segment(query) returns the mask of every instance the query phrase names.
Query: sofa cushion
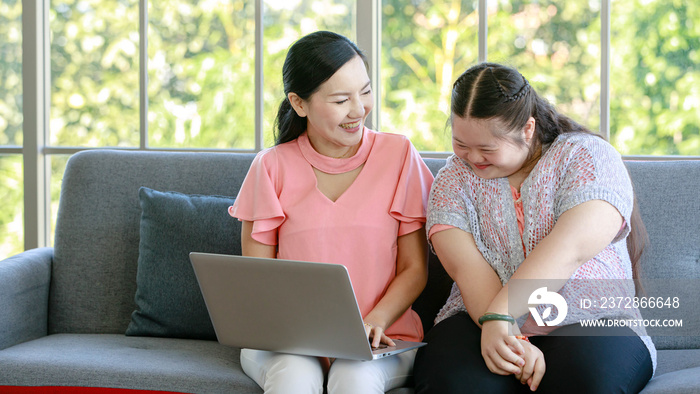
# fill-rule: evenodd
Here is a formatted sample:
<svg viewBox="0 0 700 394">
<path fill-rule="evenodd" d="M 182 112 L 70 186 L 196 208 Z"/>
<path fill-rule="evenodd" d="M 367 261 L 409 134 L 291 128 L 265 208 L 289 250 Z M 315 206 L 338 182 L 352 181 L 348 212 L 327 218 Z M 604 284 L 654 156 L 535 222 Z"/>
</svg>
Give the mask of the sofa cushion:
<svg viewBox="0 0 700 394">
<path fill-rule="evenodd" d="M 667 373 L 662 375 L 658 375 L 651 379 L 640 394 L 696 394 L 700 388 L 700 368 L 691 368 Z"/>
<path fill-rule="evenodd" d="M 142 208 L 137 276 L 136 307 L 125 335 L 152 336 L 201 339 L 217 339 L 189 259 L 189 253 L 194 251 L 227 254 L 240 254 L 240 222 L 228 215 L 227 208 L 234 203 L 234 198 L 221 196 L 188 195 L 176 192 L 162 192 L 143 187 L 139 191 L 139 201 Z"/>
<path fill-rule="evenodd" d="M 34 393 L 68 393 L 72 390 L 63 388 L 72 386 L 99 388 L 92 391 L 100 393 L 100 388 L 142 390 L 153 390 L 154 394 L 166 391 L 190 393 L 263 393 L 259 386 L 243 372 L 240 365 L 238 348 L 221 345 L 214 341 L 143 337 L 128 337 L 121 334 L 58 334 L 47 336 L 0 351 L 0 392 L 14 392 L 12 389 L 3 391 L 2 386 L 36 386 Z"/>
</svg>

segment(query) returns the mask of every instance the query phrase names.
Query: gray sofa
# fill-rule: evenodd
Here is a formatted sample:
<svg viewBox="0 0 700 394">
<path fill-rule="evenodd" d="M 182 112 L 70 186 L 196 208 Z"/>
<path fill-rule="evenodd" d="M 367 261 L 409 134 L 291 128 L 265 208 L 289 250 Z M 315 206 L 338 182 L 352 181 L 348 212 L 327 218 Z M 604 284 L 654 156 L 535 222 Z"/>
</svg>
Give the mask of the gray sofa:
<svg viewBox="0 0 700 394">
<path fill-rule="evenodd" d="M 210 323 L 201 317 L 201 301 L 183 285 L 182 278 L 190 278 L 184 267 L 169 269 L 170 260 L 183 264 L 182 248 L 194 248 L 202 251 L 240 253 L 236 222 L 219 209 L 235 197 L 254 155 L 250 154 L 141 152 L 96 150 L 77 153 L 68 162 L 61 193 L 54 247 L 30 250 L 0 262 L 0 392 L 9 392 L 55 386 L 157 390 L 177 392 L 216 393 L 220 392 L 257 393 L 262 391 L 240 370 L 238 349 L 222 346 L 212 339 Z M 643 260 L 644 278 L 700 279 L 700 161 L 627 162 L 652 243 Z M 659 349 L 657 374 L 643 392 L 648 393 L 700 392 L 700 335 L 653 337 Z M 452 284 L 434 255 L 430 257 L 429 284 L 414 306 L 428 331 Z M 698 321 L 700 299 L 683 300 L 689 311 L 683 317 L 689 326 Z M 434 173 L 445 163 L 443 159 L 425 159 Z M 148 201 L 143 187 L 176 194 L 160 194 Z M 412 393 L 412 388 L 401 388 L 392 393 Z M 208 196 L 222 196 L 209 206 Z"/>
</svg>

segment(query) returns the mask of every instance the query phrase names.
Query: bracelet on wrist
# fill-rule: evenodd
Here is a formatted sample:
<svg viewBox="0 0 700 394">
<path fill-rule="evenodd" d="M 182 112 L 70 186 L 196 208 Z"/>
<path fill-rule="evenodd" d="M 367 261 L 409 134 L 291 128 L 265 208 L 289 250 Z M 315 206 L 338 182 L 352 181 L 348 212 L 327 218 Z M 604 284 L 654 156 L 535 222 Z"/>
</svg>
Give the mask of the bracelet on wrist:
<svg viewBox="0 0 700 394">
<path fill-rule="evenodd" d="M 505 314 L 501 314 L 488 312 L 479 317 L 478 322 L 482 326 L 484 322 L 489 321 L 495 321 L 495 320 L 508 322 L 511 324 L 515 324 L 515 320 L 511 315 Z"/>
<path fill-rule="evenodd" d="M 516 335 L 515 338 L 518 339 L 528 342 L 530 342 L 528 338 L 529 337 L 527 337 L 523 335 Z"/>
</svg>

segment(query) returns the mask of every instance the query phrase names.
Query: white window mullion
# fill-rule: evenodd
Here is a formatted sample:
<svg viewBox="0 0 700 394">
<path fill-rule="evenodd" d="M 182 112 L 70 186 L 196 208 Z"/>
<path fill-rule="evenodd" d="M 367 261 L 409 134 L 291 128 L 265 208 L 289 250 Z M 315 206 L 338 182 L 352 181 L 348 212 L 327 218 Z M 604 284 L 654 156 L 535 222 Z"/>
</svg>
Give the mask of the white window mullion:
<svg viewBox="0 0 700 394">
<path fill-rule="evenodd" d="M 140 149 L 144 150 L 148 148 L 148 60 L 148 39 L 147 35 L 148 29 L 148 0 L 139 0 L 139 34 L 140 38 L 139 57 L 139 61 L 140 107 L 139 111 L 140 115 Z"/>
<path fill-rule="evenodd" d="M 368 126 L 376 130 L 380 130 L 381 76 L 381 0 L 357 0 L 356 7 L 356 21 L 355 28 L 357 45 L 366 55 L 369 65 L 369 75 L 373 84 L 374 98 L 374 109 L 370 114 Z"/>
<path fill-rule="evenodd" d="M 263 0 L 255 0 L 255 151 L 261 151 L 264 147 L 264 136 L 263 123 L 264 99 L 264 84 L 263 61 L 263 34 L 264 30 L 263 21 Z"/>
<path fill-rule="evenodd" d="M 49 193 L 48 178 L 50 171 L 49 163 L 43 151 L 48 141 L 49 108 L 50 102 L 50 81 L 48 17 L 49 0 L 22 0 L 22 47 L 23 57 L 22 61 L 23 85 L 23 130 L 24 198 L 24 246 L 26 250 L 49 245 Z"/>
<path fill-rule="evenodd" d="M 487 43 L 488 23 L 488 7 L 487 0 L 479 0 L 478 5 L 479 22 L 478 41 L 479 50 L 478 55 L 478 62 L 483 62 L 487 61 L 488 57 Z"/>
</svg>

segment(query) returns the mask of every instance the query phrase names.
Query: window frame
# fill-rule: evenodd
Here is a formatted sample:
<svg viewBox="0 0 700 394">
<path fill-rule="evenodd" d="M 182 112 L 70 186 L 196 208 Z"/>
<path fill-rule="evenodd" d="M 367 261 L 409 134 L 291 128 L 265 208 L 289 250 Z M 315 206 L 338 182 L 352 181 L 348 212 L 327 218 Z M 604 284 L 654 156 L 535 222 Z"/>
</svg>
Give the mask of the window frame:
<svg viewBox="0 0 700 394">
<path fill-rule="evenodd" d="M 50 156 L 55 155 L 70 155 L 80 151 L 105 148 L 63 147 L 49 146 L 50 74 L 49 0 L 22 0 L 22 27 L 23 119 L 23 146 L 0 146 L 0 155 L 23 155 L 24 204 L 24 250 L 40 247 L 50 246 L 50 174 Z M 263 112 L 263 0 L 255 0 L 255 149 L 199 149 L 153 148 L 148 146 L 147 48 L 148 42 L 146 33 L 148 21 L 147 0 L 139 0 L 140 59 L 139 63 L 140 85 L 140 142 L 139 147 L 110 149 L 149 151 L 236 152 L 257 152 L 264 149 Z M 380 130 L 380 61 L 382 22 L 382 0 L 356 0 L 356 40 L 359 46 L 365 50 L 369 63 L 371 80 L 374 81 L 375 106 L 367 124 Z M 600 134 L 609 139 L 610 135 L 610 38 L 611 0 L 601 0 L 601 65 Z M 488 34 L 487 5 L 488 0 L 478 0 L 479 26 L 478 42 L 479 50 L 478 61 L 488 60 L 486 39 Z M 641 160 L 670 160 L 699 159 L 691 156 L 625 156 L 624 159 Z M 423 157 L 446 158 L 450 152 L 421 152 Z"/>
</svg>

